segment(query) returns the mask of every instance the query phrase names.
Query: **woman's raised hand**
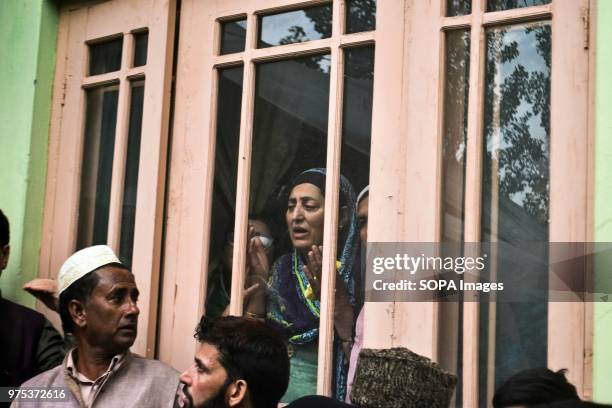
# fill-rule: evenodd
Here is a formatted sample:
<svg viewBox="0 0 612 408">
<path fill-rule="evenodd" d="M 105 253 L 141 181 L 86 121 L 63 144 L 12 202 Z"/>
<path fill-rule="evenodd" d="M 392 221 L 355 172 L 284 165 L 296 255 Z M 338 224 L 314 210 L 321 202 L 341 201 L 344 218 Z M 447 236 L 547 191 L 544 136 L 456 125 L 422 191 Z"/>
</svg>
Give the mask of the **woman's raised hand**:
<svg viewBox="0 0 612 408">
<path fill-rule="evenodd" d="M 246 315 L 255 318 L 265 318 L 265 309 L 266 293 L 265 289 L 267 282 L 270 267 L 267 253 L 263 244 L 259 238 L 255 236 L 255 231 L 253 227 L 249 227 L 248 234 L 247 259 L 246 272 L 246 283 L 249 287 L 245 289 L 244 310 Z"/>
<path fill-rule="evenodd" d="M 264 246 L 260 239 L 255 235 L 255 231 L 253 227 L 249 227 L 248 234 L 247 259 L 247 276 L 251 279 L 251 283 L 265 283 L 267 280 L 269 272 L 269 260 Z"/>
<path fill-rule="evenodd" d="M 319 246 L 313 245 L 311 249 L 308 253 L 308 257 L 307 264 L 304 268 L 304 272 L 308 279 L 314 295 L 316 299 L 320 299 L 321 280 L 322 264 L 322 259 L 323 247 Z"/>
<path fill-rule="evenodd" d="M 348 291 L 342 278 L 338 272 L 336 272 L 336 281 L 334 317 L 334 324 L 337 334 L 342 341 L 344 347 L 348 347 L 345 351 L 347 358 L 350 351 L 349 343 L 352 338 L 352 331 L 354 320 L 354 310 L 350 303 Z M 310 283 L 314 295 L 316 299 L 320 299 L 322 264 L 322 257 L 323 247 L 313 245 L 308 254 L 308 264 L 304 267 L 304 271 Z"/>
</svg>

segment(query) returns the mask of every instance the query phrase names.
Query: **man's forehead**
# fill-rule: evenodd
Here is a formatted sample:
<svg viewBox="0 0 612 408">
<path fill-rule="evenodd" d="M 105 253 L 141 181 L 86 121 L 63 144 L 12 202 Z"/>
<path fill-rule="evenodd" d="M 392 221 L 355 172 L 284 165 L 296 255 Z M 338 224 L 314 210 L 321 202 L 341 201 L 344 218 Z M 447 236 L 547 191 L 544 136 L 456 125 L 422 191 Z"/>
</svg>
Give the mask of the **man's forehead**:
<svg viewBox="0 0 612 408">
<path fill-rule="evenodd" d="M 115 286 L 135 286 L 134 275 L 128 270 L 122 267 L 113 265 L 108 265 L 100 268 L 96 271 L 99 279 L 98 283 L 98 287 L 107 287 L 109 288 Z"/>
<path fill-rule="evenodd" d="M 219 360 L 220 354 L 218 348 L 214 345 L 210 343 L 199 343 L 197 351 L 195 357 L 202 362 L 211 368 L 218 365 L 219 366 L 221 365 Z"/>
</svg>

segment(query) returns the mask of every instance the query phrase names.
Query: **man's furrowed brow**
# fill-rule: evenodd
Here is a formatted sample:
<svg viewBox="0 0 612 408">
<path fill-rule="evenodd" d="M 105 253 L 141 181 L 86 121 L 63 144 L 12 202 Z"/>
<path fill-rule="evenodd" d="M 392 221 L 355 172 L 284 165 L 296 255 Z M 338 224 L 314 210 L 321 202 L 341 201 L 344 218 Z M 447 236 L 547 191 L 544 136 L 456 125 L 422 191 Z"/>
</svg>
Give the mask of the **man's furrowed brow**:
<svg viewBox="0 0 612 408">
<path fill-rule="evenodd" d="M 194 357 L 194 361 L 197 367 L 201 369 L 205 369 L 207 368 L 203 361 L 197 357 Z"/>
<path fill-rule="evenodd" d="M 111 288 L 111 289 L 108 293 L 108 297 L 117 296 L 124 296 L 126 292 L 127 294 L 127 288 L 125 287 L 119 286 L 115 286 Z"/>
</svg>

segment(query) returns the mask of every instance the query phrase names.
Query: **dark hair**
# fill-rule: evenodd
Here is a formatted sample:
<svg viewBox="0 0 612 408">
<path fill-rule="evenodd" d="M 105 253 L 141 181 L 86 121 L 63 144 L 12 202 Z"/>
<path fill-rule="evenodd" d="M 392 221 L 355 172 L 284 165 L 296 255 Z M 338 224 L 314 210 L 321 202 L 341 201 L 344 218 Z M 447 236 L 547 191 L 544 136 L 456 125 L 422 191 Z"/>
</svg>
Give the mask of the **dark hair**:
<svg viewBox="0 0 612 408">
<path fill-rule="evenodd" d="M 521 371 L 511 377 L 499 387 L 495 393 L 493 400 L 493 407 L 498 408 L 507 407 L 517 405 L 534 405 L 550 403 L 560 401 L 580 401 L 575 387 L 566 380 L 564 369 L 555 372 L 547 368 L 535 368 Z"/>
<path fill-rule="evenodd" d="M 345 403 L 329 397 L 318 395 L 311 395 L 307 396 L 301 397 L 289 404 L 286 408 L 309 408 L 313 407 L 324 408 L 352 408 L 357 406 Z"/>
<path fill-rule="evenodd" d="M 567 401 L 556 402 L 538 405 L 533 408 L 611 408 L 612 405 L 600 404 L 588 401 L 572 400 L 565 400 Z"/>
<path fill-rule="evenodd" d="M 0 246 L 2 246 L 7 245 L 10 241 L 10 233 L 9 222 L 7 218 L 2 211 L 1 209 L 0 211 Z"/>
<path fill-rule="evenodd" d="M 88 273 L 73 283 L 59 295 L 59 312 L 61 319 L 63 331 L 66 333 L 74 333 L 74 328 L 72 318 L 68 309 L 68 304 L 73 300 L 77 300 L 84 303 L 91 294 L 99 281 L 99 277 L 96 273 L 97 269 Z"/>
<path fill-rule="evenodd" d="M 219 362 L 227 372 L 230 381 L 242 379 L 247 383 L 250 398 L 255 408 L 275 408 L 287 389 L 289 380 L 289 362 L 287 348 L 281 336 L 270 327 L 255 319 L 234 316 L 220 317 L 213 319 L 203 316 L 196 329 L 195 338 L 201 343 L 206 343 L 216 347 L 220 355 Z"/>
<path fill-rule="evenodd" d="M 287 193 L 287 197 L 289 197 L 293 189 L 297 186 L 303 184 L 311 184 L 315 186 L 320 190 L 323 197 L 327 196 L 326 195 L 325 187 L 326 181 L 326 174 L 316 170 L 325 170 L 323 169 L 310 169 L 302 172 L 295 176 L 291 182 L 288 189 Z M 347 199 L 344 194 L 340 194 L 339 201 L 340 207 L 347 205 Z"/>
</svg>

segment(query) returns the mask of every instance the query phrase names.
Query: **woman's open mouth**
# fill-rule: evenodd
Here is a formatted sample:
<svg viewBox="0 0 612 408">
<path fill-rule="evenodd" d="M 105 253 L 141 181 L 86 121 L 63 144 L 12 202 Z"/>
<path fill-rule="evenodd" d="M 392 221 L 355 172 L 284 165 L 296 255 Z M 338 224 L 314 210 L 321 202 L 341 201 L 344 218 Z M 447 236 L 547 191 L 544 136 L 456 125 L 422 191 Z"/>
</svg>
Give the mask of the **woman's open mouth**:
<svg viewBox="0 0 612 408">
<path fill-rule="evenodd" d="M 310 232 L 306 229 L 302 227 L 293 227 L 292 230 L 292 234 L 294 238 L 298 239 L 302 239 L 306 237 L 309 233 Z"/>
</svg>

